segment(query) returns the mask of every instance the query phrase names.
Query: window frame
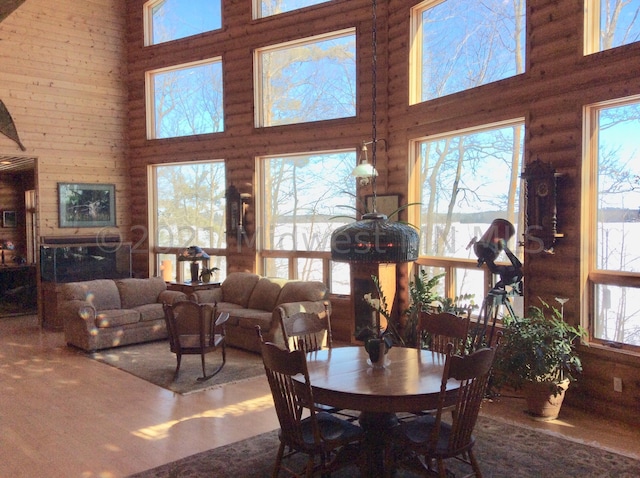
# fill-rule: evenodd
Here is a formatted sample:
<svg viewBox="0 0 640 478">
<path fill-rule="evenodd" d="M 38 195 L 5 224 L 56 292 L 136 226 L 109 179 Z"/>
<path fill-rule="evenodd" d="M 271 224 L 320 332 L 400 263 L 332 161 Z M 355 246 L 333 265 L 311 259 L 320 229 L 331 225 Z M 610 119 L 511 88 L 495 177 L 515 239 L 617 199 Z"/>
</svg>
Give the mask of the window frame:
<svg viewBox="0 0 640 478">
<path fill-rule="evenodd" d="M 640 346 L 601 339 L 595 337 L 597 300 L 595 291 L 597 286 L 602 285 L 637 288 L 640 294 L 640 272 L 632 272 L 597 269 L 598 211 L 598 197 L 599 133 L 599 112 L 604 109 L 622 106 L 640 102 L 640 94 L 627 97 L 614 99 L 593 103 L 583 106 L 583 152 L 584 158 L 582 162 L 581 235 L 581 255 L 580 268 L 582 299 L 580 306 L 581 312 L 581 324 L 588 332 L 588 342 L 591 346 L 603 348 L 611 351 L 629 353 L 640 356 Z"/>
<path fill-rule="evenodd" d="M 584 0 L 583 8 L 584 12 L 583 39 L 583 54 L 585 56 L 621 47 L 632 43 L 636 43 L 640 40 L 633 42 L 629 42 L 607 48 L 601 48 L 600 44 L 601 26 L 601 8 L 602 2 L 608 0 Z"/>
<path fill-rule="evenodd" d="M 218 134 L 225 131 L 224 116 L 224 67 L 221 55 L 216 57 L 208 58 L 203 60 L 179 64 L 147 71 L 145 73 L 145 100 L 146 132 L 147 140 L 158 140 L 182 138 L 204 134 Z M 223 119 L 222 130 L 202 133 L 194 133 L 186 135 L 163 137 L 157 137 L 156 132 L 156 102 L 155 79 L 156 75 L 189 69 L 201 66 L 220 64 L 222 79 L 222 89 L 221 93 L 222 99 Z"/>
<path fill-rule="evenodd" d="M 478 307 L 473 313 L 476 320 L 484 305 L 484 302 L 489 292 L 500 279 L 486 267 L 478 268 L 477 260 L 473 259 L 439 256 L 432 256 L 420 255 L 415 264 L 418 266 L 439 268 L 443 269 L 445 275 L 443 279 L 445 297 L 456 297 L 460 291 L 456 291 L 457 275 L 461 270 L 483 270 L 483 297 L 473 297 Z M 503 121 L 492 123 L 411 139 L 409 143 L 409 173 L 408 204 L 421 203 L 421 189 L 422 179 L 420 173 L 420 145 L 426 141 L 433 141 L 449 137 L 493 130 L 520 124 L 523 128 L 523 137 L 526 136 L 526 120 L 523 116 Z M 419 225 L 420 223 L 421 208 L 409 207 L 408 211 L 409 223 Z M 520 225 L 524 225 L 524 204 L 522 180 L 519 194 L 520 198 L 520 205 L 517 214 Z M 516 314 L 521 313 L 523 308 L 523 302 L 519 296 L 511 296 L 510 300 Z M 523 147 L 520 164 L 520 174 L 525 166 L 525 151 Z M 517 254 L 520 261 L 524 264 L 524 258 L 522 254 Z M 509 265 L 509 263 L 496 261 L 496 265 Z"/>
<path fill-rule="evenodd" d="M 149 0 L 143 4 L 143 39 L 145 47 L 163 44 L 187 38 L 204 33 L 221 30 L 223 25 L 222 10 L 222 0 L 220 0 L 220 27 L 214 29 L 193 33 L 189 35 L 174 38 L 156 43 L 154 41 L 153 9 L 158 4 L 163 2 L 165 0 Z"/>
<path fill-rule="evenodd" d="M 182 254 L 185 248 L 193 244 L 180 244 L 168 246 L 162 246 L 158 244 L 158 187 L 158 177 L 157 172 L 159 167 L 169 167 L 173 166 L 180 167 L 188 166 L 197 163 L 203 164 L 222 163 L 225 171 L 225 183 L 226 181 L 226 162 L 222 159 L 211 159 L 207 160 L 176 162 L 172 163 L 152 164 L 147 166 L 148 186 L 148 197 L 150 198 L 148 220 L 148 230 L 146 236 L 149 243 L 149 273 L 155 276 L 162 276 L 162 260 L 164 255 L 172 261 L 175 275 L 175 281 L 182 282 L 190 278 L 187 261 L 179 261 L 178 256 Z M 218 280 L 223 280 L 226 275 L 226 261 L 228 253 L 228 244 L 221 248 L 213 248 L 203 247 L 204 251 L 210 256 L 210 260 L 204 261 L 204 265 L 208 267 L 218 266 L 221 270 L 217 274 Z M 224 212 L 227 209 L 225 203 Z M 215 259 L 219 259 L 218 264 Z"/>
<path fill-rule="evenodd" d="M 253 53 L 253 66 L 254 76 L 253 80 L 254 88 L 254 124 L 255 128 L 264 128 L 305 124 L 317 121 L 327 121 L 338 120 L 346 118 L 355 118 L 358 113 L 358 96 L 357 92 L 358 78 L 357 55 L 357 32 L 355 26 L 330 32 L 267 46 L 255 49 Z M 355 61 L 355 78 L 356 90 L 354 94 L 355 110 L 353 116 L 342 117 L 272 125 L 267 125 L 265 119 L 266 109 L 264 99 L 263 77 L 264 73 L 263 69 L 262 54 L 272 52 L 288 49 L 294 47 L 308 45 L 342 37 L 353 36 L 354 40 L 354 48 L 356 48 Z"/>
<path fill-rule="evenodd" d="M 354 153 L 354 168 L 358 158 L 358 151 L 354 148 L 338 148 L 324 151 L 308 151 L 295 153 L 262 155 L 255 158 L 256 183 L 259 187 L 255 200 L 256 235 L 256 261 L 257 273 L 264 275 L 268 268 L 266 262 L 271 259 L 280 259 L 287 262 L 288 276 L 282 278 L 295 280 L 300 279 L 297 266 L 299 260 L 322 260 L 322 281 L 330 288 L 330 293 L 335 294 L 332 290 L 332 270 L 331 251 L 305 250 L 288 250 L 266 249 L 266 229 L 265 206 L 267 202 L 266 195 L 270 193 L 265 188 L 266 181 L 265 160 L 293 156 Z"/>
</svg>

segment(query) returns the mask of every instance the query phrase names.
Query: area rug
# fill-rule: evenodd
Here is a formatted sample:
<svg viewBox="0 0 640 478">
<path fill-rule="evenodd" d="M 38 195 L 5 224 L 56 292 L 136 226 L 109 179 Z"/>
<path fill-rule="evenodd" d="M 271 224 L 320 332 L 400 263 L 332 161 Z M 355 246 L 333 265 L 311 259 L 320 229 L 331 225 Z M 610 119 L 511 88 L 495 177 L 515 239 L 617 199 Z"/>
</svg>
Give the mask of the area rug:
<svg viewBox="0 0 640 478">
<path fill-rule="evenodd" d="M 578 478 L 635 478 L 640 476 L 640 462 L 630 458 L 584 444 L 481 416 L 475 428 L 476 441 L 475 451 L 484 476 L 488 478 Z M 196 478 L 200 477 L 233 478 L 259 478 L 271 476 L 272 468 L 278 445 L 277 431 L 272 431 L 246 440 L 204 452 L 131 476 L 131 478 Z M 343 469 L 339 472 L 331 475 L 335 478 L 349 478 L 358 476 L 357 467 Z M 466 470 L 451 460 L 449 470 L 456 476 L 462 476 Z M 414 477 L 408 472 L 398 472 L 396 478 Z"/>
<path fill-rule="evenodd" d="M 231 347 L 226 347 L 226 363 L 222 370 L 212 378 L 203 382 L 198 382 L 197 378 L 202 376 L 201 360 L 199 355 L 183 355 L 180 371 L 178 378 L 173 380 L 176 364 L 176 356 L 169 349 L 169 341 L 159 341 L 104 350 L 88 355 L 92 358 L 115 367 L 161 387 L 183 395 L 264 375 L 264 368 L 260 355 L 248 352 Z M 215 370 L 222 359 L 221 350 L 209 354 L 205 357 L 208 372 Z"/>
</svg>

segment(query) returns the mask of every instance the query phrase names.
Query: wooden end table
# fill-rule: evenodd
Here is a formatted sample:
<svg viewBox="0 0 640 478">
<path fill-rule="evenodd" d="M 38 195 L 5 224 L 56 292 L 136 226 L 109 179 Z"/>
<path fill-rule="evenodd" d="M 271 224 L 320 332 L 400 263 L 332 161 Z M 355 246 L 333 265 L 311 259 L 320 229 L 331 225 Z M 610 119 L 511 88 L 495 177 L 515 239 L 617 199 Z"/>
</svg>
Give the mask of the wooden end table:
<svg viewBox="0 0 640 478">
<path fill-rule="evenodd" d="M 167 282 L 167 290 L 179 291 L 184 293 L 188 296 L 194 292 L 198 290 L 209 290 L 221 287 L 220 286 L 220 282 Z"/>
</svg>

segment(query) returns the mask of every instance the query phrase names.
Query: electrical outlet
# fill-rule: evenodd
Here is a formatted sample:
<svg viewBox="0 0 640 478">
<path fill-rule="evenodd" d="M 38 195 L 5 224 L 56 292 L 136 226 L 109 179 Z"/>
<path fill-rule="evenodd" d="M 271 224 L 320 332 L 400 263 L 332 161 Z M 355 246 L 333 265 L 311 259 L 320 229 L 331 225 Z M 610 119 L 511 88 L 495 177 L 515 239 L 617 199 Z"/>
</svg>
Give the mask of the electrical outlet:
<svg viewBox="0 0 640 478">
<path fill-rule="evenodd" d="M 613 384 L 614 392 L 622 392 L 622 379 L 619 377 L 614 377 L 613 380 Z"/>
</svg>

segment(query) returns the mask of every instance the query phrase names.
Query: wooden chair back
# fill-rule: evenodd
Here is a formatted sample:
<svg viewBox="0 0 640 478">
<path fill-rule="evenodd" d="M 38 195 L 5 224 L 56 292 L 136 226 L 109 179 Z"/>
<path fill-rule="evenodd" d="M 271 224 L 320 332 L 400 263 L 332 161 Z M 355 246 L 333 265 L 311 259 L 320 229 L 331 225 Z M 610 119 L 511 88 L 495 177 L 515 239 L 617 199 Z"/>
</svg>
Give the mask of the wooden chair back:
<svg viewBox="0 0 640 478">
<path fill-rule="evenodd" d="M 417 327 L 418 348 L 422 347 L 425 341 L 428 348 L 433 351 L 440 353 L 447 353 L 447 349 L 449 342 L 454 345 L 454 353 L 460 354 L 464 352 L 470 325 L 470 317 L 461 317 L 451 313 L 446 312 L 436 313 L 430 313 L 422 311 L 419 316 Z"/>
<path fill-rule="evenodd" d="M 263 341 L 260 331 L 258 330 L 261 347 L 261 352 L 266 374 L 272 395 L 281 430 L 280 437 L 282 442 L 298 450 L 306 450 L 310 449 L 310 443 L 304 440 L 305 429 L 302 424 L 303 416 L 303 409 L 309 410 L 309 420 L 311 424 L 313 435 L 313 446 L 320 446 L 321 440 L 320 433 L 315 418 L 315 410 L 312 391 L 308 373 L 305 352 L 299 349 L 291 350 L 284 349 L 275 344 Z M 301 375 L 305 378 L 303 383 L 292 380 L 294 375 Z"/>
<path fill-rule="evenodd" d="M 429 445 L 430 450 L 434 451 L 438 450 L 437 454 L 447 456 L 455 456 L 474 445 L 472 435 L 488 383 L 496 351 L 496 347 L 479 349 L 468 355 L 458 355 L 448 354 L 444 369 L 439 398 L 439 403 Z M 449 415 L 450 411 L 452 419 L 446 450 L 438 449 L 443 413 Z M 455 394 L 455 404 L 451 410 L 451 392 L 447 392 L 447 385 L 450 379 L 459 381 L 460 385 Z M 450 345 L 450 353 L 454 346 Z"/>
<path fill-rule="evenodd" d="M 164 304 L 165 321 L 169 337 L 170 350 L 177 355 L 177 365 L 174 377 L 178 375 L 181 363 L 181 356 L 187 354 L 201 354 L 203 376 L 197 380 L 207 380 L 220 371 L 226 362 L 225 339 L 224 323 L 229 319 L 229 313 L 221 313 L 214 322 L 214 311 L 212 307 L 206 304 L 199 304 L 189 301 L 181 301 L 172 305 Z M 222 364 L 212 374 L 206 375 L 204 354 L 212 352 L 222 347 Z"/>
<path fill-rule="evenodd" d="M 289 350 L 296 350 L 300 348 L 305 352 L 319 351 L 324 346 L 332 348 L 332 337 L 329 312 L 326 310 L 324 315 L 315 313 L 300 312 L 287 317 L 282 318 L 281 324 L 285 345 Z"/>
</svg>

